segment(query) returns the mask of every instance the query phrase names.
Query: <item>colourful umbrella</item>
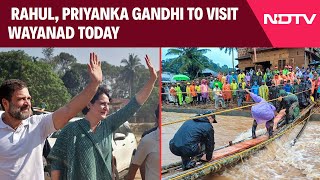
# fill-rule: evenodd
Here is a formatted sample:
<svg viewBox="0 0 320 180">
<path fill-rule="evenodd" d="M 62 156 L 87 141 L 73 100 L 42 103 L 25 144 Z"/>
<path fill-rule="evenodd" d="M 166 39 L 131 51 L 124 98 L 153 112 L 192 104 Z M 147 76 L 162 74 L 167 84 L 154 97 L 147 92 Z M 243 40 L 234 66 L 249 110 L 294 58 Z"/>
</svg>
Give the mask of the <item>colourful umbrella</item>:
<svg viewBox="0 0 320 180">
<path fill-rule="evenodd" d="M 181 81 L 186 81 L 191 79 L 187 76 L 182 74 L 177 74 L 179 75 L 174 75 L 173 78 L 174 80 Z"/>
</svg>

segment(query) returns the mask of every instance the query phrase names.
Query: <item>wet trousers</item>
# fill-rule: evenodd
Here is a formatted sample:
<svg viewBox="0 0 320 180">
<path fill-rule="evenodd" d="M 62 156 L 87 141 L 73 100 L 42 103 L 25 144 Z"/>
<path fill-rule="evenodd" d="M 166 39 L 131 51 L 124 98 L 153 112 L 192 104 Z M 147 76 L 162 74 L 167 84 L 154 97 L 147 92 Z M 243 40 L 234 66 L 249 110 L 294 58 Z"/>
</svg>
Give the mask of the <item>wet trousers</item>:
<svg viewBox="0 0 320 180">
<path fill-rule="evenodd" d="M 184 148 L 176 147 L 173 142 L 170 141 L 169 144 L 170 151 L 175 155 L 178 156 L 180 156 L 182 160 L 182 167 L 184 170 L 189 169 L 195 167 L 196 163 L 195 161 L 192 161 L 192 158 L 195 157 L 202 157 L 205 151 L 205 147 L 204 144 L 202 145 L 199 144 L 199 148 L 195 151 L 189 151 Z"/>
<path fill-rule="evenodd" d="M 274 118 L 270 119 L 272 120 L 267 121 L 265 125 L 269 136 L 270 138 L 273 134 L 273 130 Z M 255 138 L 256 138 L 256 132 L 257 124 L 256 120 L 254 120 L 252 128 L 252 137 Z"/>
</svg>

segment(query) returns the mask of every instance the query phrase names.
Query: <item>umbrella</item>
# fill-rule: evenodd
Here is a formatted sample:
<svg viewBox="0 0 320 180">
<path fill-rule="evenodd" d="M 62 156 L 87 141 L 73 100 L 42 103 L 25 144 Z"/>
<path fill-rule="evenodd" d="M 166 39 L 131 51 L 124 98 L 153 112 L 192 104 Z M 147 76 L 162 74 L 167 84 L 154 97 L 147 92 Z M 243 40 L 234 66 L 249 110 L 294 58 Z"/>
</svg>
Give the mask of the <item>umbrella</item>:
<svg viewBox="0 0 320 180">
<path fill-rule="evenodd" d="M 186 81 L 191 79 L 187 76 L 182 74 L 177 74 L 179 75 L 174 75 L 173 78 L 174 80 L 181 81 Z"/>
</svg>

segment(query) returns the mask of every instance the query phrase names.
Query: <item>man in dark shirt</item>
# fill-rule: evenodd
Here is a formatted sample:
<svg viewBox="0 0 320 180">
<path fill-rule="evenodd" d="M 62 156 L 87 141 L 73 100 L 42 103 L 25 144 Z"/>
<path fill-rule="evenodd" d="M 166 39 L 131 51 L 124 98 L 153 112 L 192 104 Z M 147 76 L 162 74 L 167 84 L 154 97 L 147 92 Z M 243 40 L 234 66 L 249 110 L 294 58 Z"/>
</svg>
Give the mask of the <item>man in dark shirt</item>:
<svg viewBox="0 0 320 180">
<path fill-rule="evenodd" d="M 279 111 L 284 108 L 286 109 L 285 113 L 286 112 L 285 124 L 287 124 L 292 123 L 299 114 L 300 112 L 298 98 L 295 94 L 285 92 L 284 90 L 280 90 L 278 101 L 280 102 L 280 106 L 278 107 L 277 112 L 281 112 Z"/>
<path fill-rule="evenodd" d="M 217 123 L 216 119 L 214 114 L 209 116 L 195 119 L 186 121 L 179 129 L 169 143 L 170 151 L 177 156 L 181 156 L 182 160 L 183 169 L 186 170 L 195 167 L 196 163 L 195 161 L 192 161 L 192 158 L 196 156 L 201 156 L 204 152 L 206 155 L 206 159 L 207 161 L 211 160 L 214 148 L 214 131 L 212 123 Z M 203 114 L 212 114 L 212 111 L 208 111 Z"/>
</svg>

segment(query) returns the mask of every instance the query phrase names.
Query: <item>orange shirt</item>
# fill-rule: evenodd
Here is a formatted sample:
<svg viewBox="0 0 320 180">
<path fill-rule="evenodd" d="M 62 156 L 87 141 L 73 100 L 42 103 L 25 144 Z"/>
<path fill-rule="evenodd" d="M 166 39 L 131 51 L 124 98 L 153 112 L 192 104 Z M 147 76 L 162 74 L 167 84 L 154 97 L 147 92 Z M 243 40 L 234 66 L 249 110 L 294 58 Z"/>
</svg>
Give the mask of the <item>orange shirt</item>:
<svg viewBox="0 0 320 180">
<path fill-rule="evenodd" d="M 190 88 L 190 92 L 192 96 L 193 97 L 197 96 L 196 90 L 195 89 L 195 85 L 191 85 Z"/>
</svg>

